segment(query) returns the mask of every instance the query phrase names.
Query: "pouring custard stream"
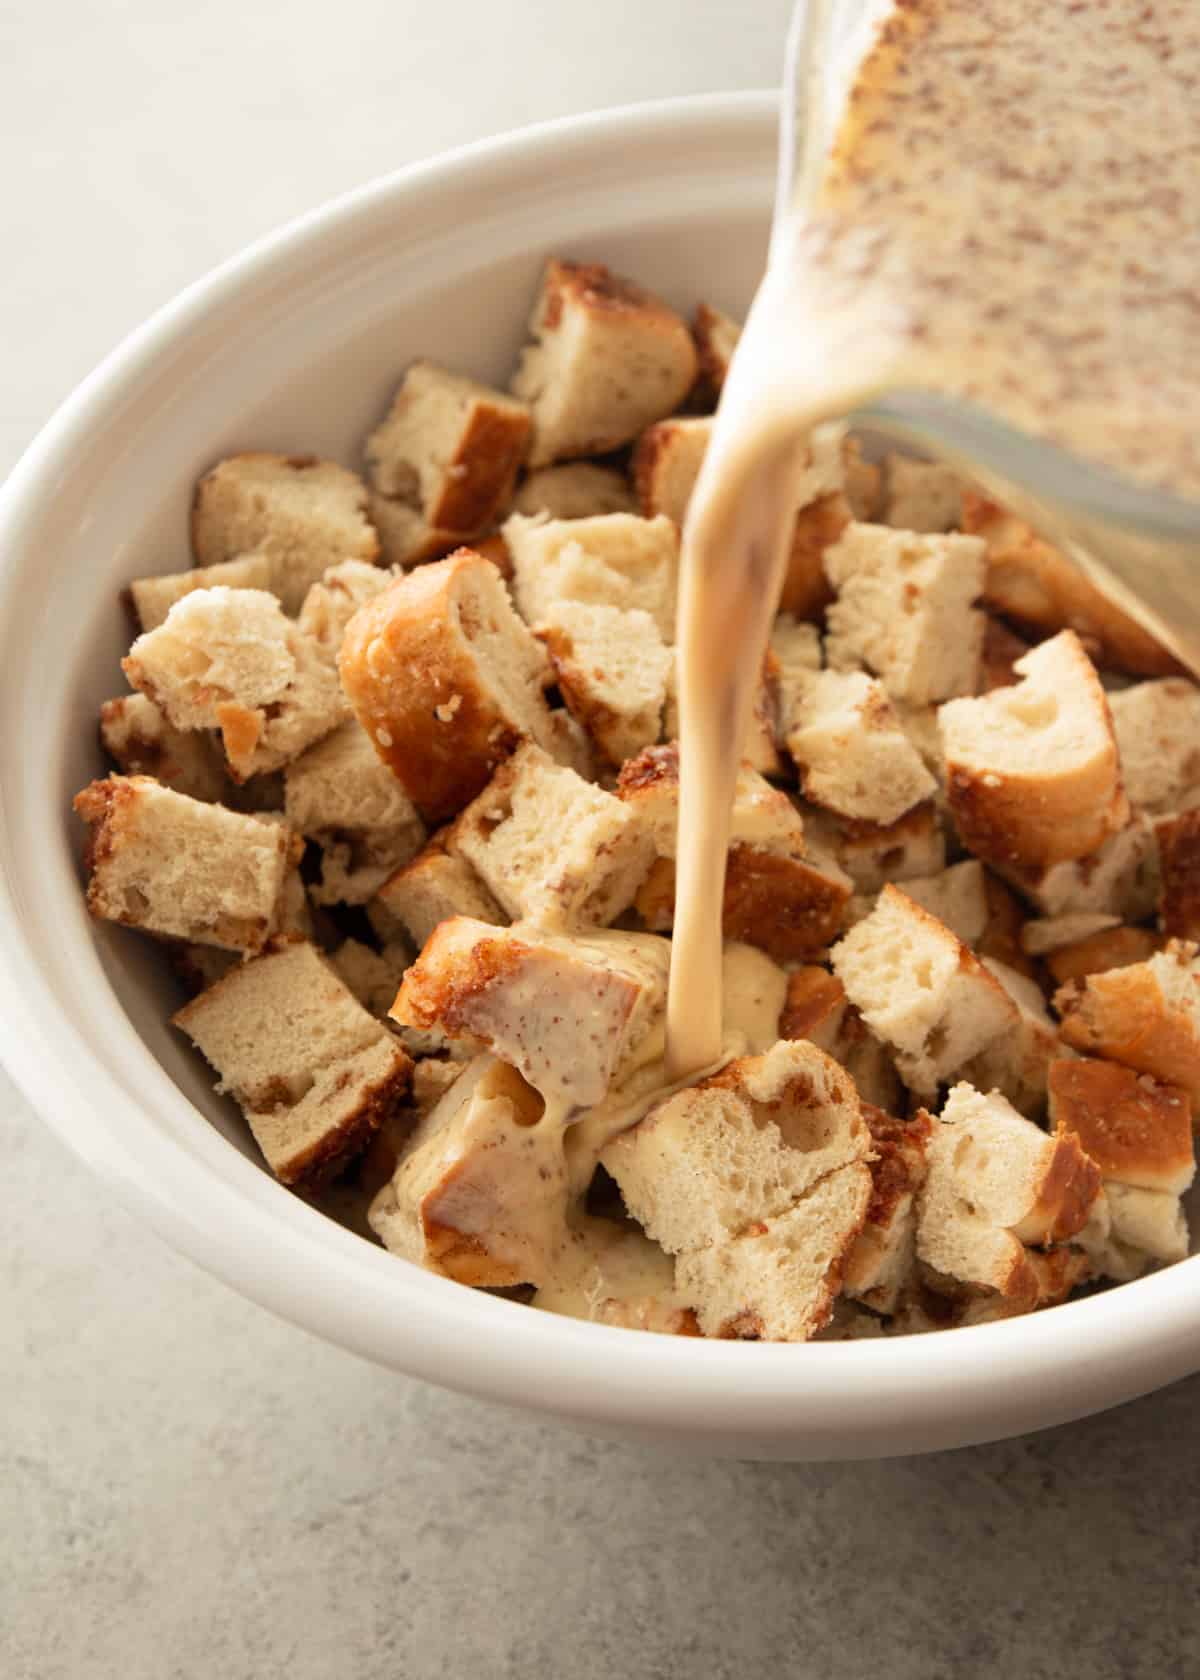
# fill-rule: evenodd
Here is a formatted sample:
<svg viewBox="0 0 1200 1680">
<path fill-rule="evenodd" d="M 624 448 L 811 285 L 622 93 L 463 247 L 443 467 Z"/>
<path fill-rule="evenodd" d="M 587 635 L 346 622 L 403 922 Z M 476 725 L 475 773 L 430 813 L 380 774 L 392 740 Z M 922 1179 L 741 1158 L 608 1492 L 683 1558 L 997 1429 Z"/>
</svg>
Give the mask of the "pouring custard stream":
<svg viewBox="0 0 1200 1680">
<path fill-rule="evenodd" d="M 1153 487 L 1200 499 L 1200 442 L 1193 370 L 1200 365 L 1200 10 L 1189 0 L 1030 6 L 1027 0 L 909 0 L 889 11 L 851 82 L 840 125 L 809 205 L 794 207 L 739 342 L 685 528 L 679 618 L 681 753 L 677 904 L 668 1014 L 669 1065 L 677 1077 L 720 1056 L 721 906 L 733 787 L 756 682 L 782 580 L 797 502 L 795 488 L 812 431 L 888 393 L 930 390 L 978 405 L 1021 429 Z"/>
</svg>

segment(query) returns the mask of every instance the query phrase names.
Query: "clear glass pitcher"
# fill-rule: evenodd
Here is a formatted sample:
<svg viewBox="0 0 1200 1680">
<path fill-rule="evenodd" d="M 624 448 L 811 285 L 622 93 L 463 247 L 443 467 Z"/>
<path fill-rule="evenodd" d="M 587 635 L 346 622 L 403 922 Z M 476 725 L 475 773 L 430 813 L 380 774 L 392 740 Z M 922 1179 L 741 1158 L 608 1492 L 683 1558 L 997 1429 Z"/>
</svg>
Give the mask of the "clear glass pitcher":
<svg viewBox="0 0 1200 1680">
<path fill-rule="evenodd" d="M 986 410 L 955 399 L 913 389 L 871 400 L 851 416 L 852 423 L 955 465 L 990 496 L 1008 506 L 1066 552 L 1106 595 L 1159 639 L 1192 671 L 1200 676 L 1200 505 L 1146 488 L 1014 428 Z M 797 210 L 803 210 L 819 182 L 839 126 L 846 96 L 877 23 L 893 9 L 894 0 L 798 0 L 789 36 L 783 93 L 778 180 L 772 248 L 777 251 Z"/>
</svg>

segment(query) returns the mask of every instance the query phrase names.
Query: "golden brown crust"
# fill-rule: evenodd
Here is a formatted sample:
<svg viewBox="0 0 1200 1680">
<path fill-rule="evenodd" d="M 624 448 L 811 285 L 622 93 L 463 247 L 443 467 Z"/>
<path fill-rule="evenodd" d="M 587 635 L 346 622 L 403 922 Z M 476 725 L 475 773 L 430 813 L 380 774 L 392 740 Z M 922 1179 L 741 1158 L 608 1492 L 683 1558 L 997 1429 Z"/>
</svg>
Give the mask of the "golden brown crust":
<svg viewBox="0 0 1200 1680">
<path fill-rule="evenodd" d="M 512 975 L 531 955 L 531 948 L 510 934 L 502 939 L 478 938 L 468 950 L 463 949 L 453 921 L 438 925 L 415 962 L 407 969 L 391 1013 L 402 1024 L 426 1030 L 437 1027 L 449 1035 L 472 1031 L 473 1005 L 483 993 Z"/>
<path fill-rule="evenodd" d="M 350 1162 L 364 1151 L 383 1123 L 406 1101 L 411 1084 L 412 1060 L 397 1045 L 397 1054 L 401 1059 L 385 1077 L 361 1088 L 361 1099 L 353 1113 L 345 1116 L 339 1126 L 324 1133 L 302 1154 L 292 1157 L 277 1174 L 281 1182 L 304 1192 L 314 1191 L 339 1175 Z M 345 1077 L 347 1082 L 353 1075 L 348 1071 Z"/>
<path fill-rule="evenodd" d="M 529 413 L 513 405 L 499 406 L 482 399 L 472 402 L 469 424 L 465 427 L 453 458 L 446 463 L 441 490 L 426 514 L 430 526 L 470 538 L 495 520 L 510 499 L 520 465 L 528 448 L 532 424 Z"/>
<path fill-rule="evenodd" d="M 963 495 L 963 531 L 983 538 L 988 549 L 988 571 L 984 599 L 989 608 L 1040 638 L 1069 627 L 1094 646 L 1098 664 L 1135 674 L 1158 677 L 1179 672 L 1178 663 L 1152 636 L 1110 602 L 1075 566 L 1020 519 L 978 493 L 967 489 Z"/>
<path fill-rule="evenodd" d="M 784 1005 L 779 1018 L 779 1037 L 783 1039 L 810 1039 L 843 1010 L 846 1004 L 845 990 L 840 980 L 823 966 L 802 966 L 789 973 Z"/>
<path fill-rule="evenodd" d="M 1030 1218 L 1046 1231 L 1046 1240 L 1052 1243 L 1062 1241 L 1076 1234 L 1083 1226 L 1100 1190 L 1101 1170 L 1084 1150 L 1078 1138 L 1060 1133 Z"/>
<path fill-rule="evenodd" d="M 1194 1162 L 1190 1097 L 1185 1089 L 1156 1081 L 1132 1069 L 1106 1061 L 1082 1058 L 1056 1060 L 1049 1065 L 1048 1078 L 1051 1122 L 1060 1136 L 1073 1136 L 1104 1178 L 1151 1188 L 1178 1189 L 1189 1183 Z"/>
<path fill-rule="evenodd" d="M 778 610 L 792 614 L 799 620 L 816 623 L 822 622 L 826 608 L 834 598 L 834 592 L 825 575 L 823 560 L 826 550 L 839 539 L 853 518 L 852 509 L 840 491 L 819 498 L 798 511 Z"/>
<path fill-rule="evenodd" d="M 736 337 L 737 324 L 728 317 L 705 302 L 697 304 L 693 319 L 693 332 L 701 376 L 714 402 L 723 387 Z"/>
<path fill-rule="evenodd" d="M 627 760 L 622 767 L 617 780 L 617 791 L 620 796 L 626 797 L 663 784 L 677 785 L 679 778 L 679 747 L 676 741 L 648 747 L 632 759 Z"/>
<path fill-rule="evenodd" d="M 1164 937 L 1147 928 L 1122 926 L 1103 930 L 1055 950 L 1046 956 L 1046 966 L 1055 984 L 1059 986 L 1116 968 L 1121 968 L 1144 961 L 1163 947 Z"/>
<path fill-rule="evenodd" d="M 1158 981 L 1147 963 L 1107 971 L 1061 987 L 1053 1000 L 1061 1019 L 1061 1037 L 1072 1048 L 1118 1062 L 1187 1090 L 1193 1102 L 1200 1102 L 1200 1042 L 1192 1019 L 1181 1011 L 1165 1007 Z"/>
<path fill-rule="evenodd" d="M 1194 940 L 1200 937 L 1200 807 L 1160 821 L 1155 825 L 1162 875 L 1160 910 L 1162 927 L 1168 936 Z"/>
<path fill-rule="evenodd" d="M 831 878 L 800 859 L 766 851 L 752 845 L 734 842 L 729 849 L 723 910 L 723 937 L 758 947 L 779 962 L 813 962 L 822 958 L 840 931 L 851 889 L 849 884 Z M 673 925 L 676 869 L 673 859 L 657 858 L 635 899 L 635 907 L 648 929 L 665 932 Z"/>
<path fill-rule="evenodd" d="M 475 553 L 493 563 L 506 583 L 510 582 L 514 574 L 514 569 L 511 553 L 501 532 L 497 531 L 476 541 L 472 546 Z"/>
<path fill-rule="evenodd" d="M 402 576 L 357 612 L 347 628 L 338 660 L 342 686 L 381 757 L 431 824 L 454 815 L 483 789 L 496 767 L 520 744 L 522 736 L 481 682 L 478 663 L 459 625 L 457 596 L 480 567 L 496 578 L 495 567 L 467 548 Z"/>
</svg>

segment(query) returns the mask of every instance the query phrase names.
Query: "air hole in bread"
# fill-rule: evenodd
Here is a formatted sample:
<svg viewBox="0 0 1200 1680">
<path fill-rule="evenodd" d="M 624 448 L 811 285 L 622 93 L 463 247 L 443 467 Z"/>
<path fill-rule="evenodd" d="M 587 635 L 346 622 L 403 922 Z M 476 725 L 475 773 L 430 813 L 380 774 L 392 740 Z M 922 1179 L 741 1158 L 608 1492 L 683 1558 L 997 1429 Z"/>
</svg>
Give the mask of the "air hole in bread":
<svg viewBox="0 0 1200 1680">
<path fill-rule="evenodd" d="M 1032 730 L 1047 729 L 1055 723 L 1059 714 L 1059 703 L 1055 694 L 1044 692 L 1029 692 L 1027 684 L 1009 690 L 1006 700 L 1006 709 L 1012 718 Z"/>
</svg>

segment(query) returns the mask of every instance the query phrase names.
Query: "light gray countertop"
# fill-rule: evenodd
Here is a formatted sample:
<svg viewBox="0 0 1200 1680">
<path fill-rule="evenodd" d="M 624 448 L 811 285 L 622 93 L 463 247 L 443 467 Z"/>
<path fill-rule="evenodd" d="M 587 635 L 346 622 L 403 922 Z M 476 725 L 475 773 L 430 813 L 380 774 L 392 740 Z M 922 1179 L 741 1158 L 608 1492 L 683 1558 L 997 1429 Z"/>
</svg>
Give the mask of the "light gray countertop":
<svg viewBox="0 0 1200 1680">
<path fill-rule="evenodd" d="M 0 1077 L 0 1279 L 0 1674 L 7 1680 L 424 1680 L 424 1676 L 647 1677 L 937 1680 L 971 1675 L 1156 1680 L 1200 1672 L 1199 1378 L 1098 1419 L 1019 1442 L 908 1462 L 816 1467 L 696 1462 L 586 1439 L 385 1374 L 270 1318 L 177 1258 L 116 1207 Z M 787 8 L 783 0 L 607 0 L 606 5 L 352 0 L 338 7 L 218 0 L 190 9 L 138 0 L 10 6 L 0 23 L 6 373 L 0 388 L 0 474 L 58 402 L 116 340 L 190 279 L 287 217 L 395 165 L 528 120 L 666 94 L 764 85 L 774 79 Z"/>
</svg>

